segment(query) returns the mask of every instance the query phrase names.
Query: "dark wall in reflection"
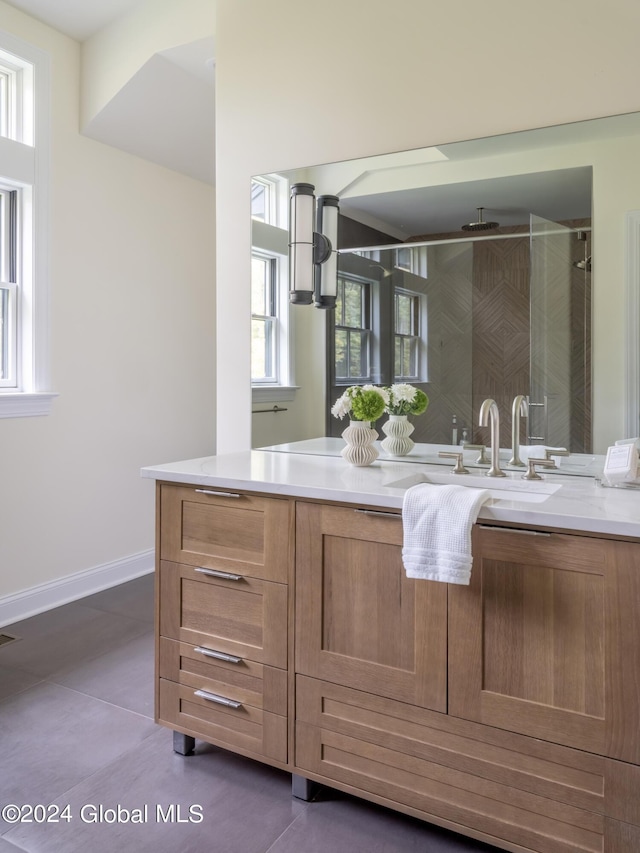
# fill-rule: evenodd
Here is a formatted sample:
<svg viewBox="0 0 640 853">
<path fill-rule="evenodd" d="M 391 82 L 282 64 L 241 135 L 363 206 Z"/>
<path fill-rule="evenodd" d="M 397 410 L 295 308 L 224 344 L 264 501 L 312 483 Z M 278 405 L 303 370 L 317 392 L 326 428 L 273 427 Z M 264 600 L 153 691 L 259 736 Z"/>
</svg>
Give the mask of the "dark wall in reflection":
<svg viewBox="0 0 640 853">
<path fill-rule="evenodd" d="M 390 312 L 393 304 L 389 296 L 395 286 L 424 290 L 428 301 L 426 340 L 428 382 L 418 384 L 431 398 L 427 413 L 411 420 L 416 428 L 412 437 L 417 442 L 452 444 L 457 429 L 457 440 L 489 445 L 489 429 L 477 427 L 480 405 L 487 396 L 496 400 L 501 414 L 501 447 L 511 446 L 511 405 L 516 394 L 529 395 L 531 385 L 530 340 L 530 246 L 528 234 L 519 237 L 429 247 L 428 277 L 422 280 L 401 271 L 380 272 L 377 285 Z M 570 307 L 571 363 L 571 384 L 563 392 L 570 400 L 570 447 L 573 452 L 591 452 L 591 272 L 572 267 Z M 341 235 L 349 232 L 353 238 L 352 247 L 393 242 L 387 236 L 345 219 L 341 225 Z M 576 262 L 591 254 L 589 231 L 586 244 L 577 240 L 571 251 Z M 342 391 L 329 370 L 329 407 Z M 327 434 L 340 435 L 347 423 L 329 418 Z M 532 425 L 522 420 L 520 442 L 528 444 Z M 422 236 L 416 239 L 447 239 L 460 234 Z M 501 233 L 528 231 L 528 226 L 501 229 Z M 590 224 L 585 220 L 564 223 L 574 228 Z M 391 384 L 387 375 L 373 377 L 376 382 Z M 392 263 L 384 259 L 382 266 L 392 267 Z M 383 419 L 376 424 L 379 432 Z"/>
</svg>

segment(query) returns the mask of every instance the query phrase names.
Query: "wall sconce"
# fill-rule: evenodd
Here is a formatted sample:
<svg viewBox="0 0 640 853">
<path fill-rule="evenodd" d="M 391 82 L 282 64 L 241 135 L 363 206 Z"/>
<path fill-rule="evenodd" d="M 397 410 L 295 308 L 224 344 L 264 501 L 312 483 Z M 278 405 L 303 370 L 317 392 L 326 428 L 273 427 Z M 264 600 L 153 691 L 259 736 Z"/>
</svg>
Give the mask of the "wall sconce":
<svg viewBox="0 0 640 853">
<path fill-rule="evenodd" d="M 315 304 L 317 308 L 329 309 L 335 307 L 337 287 L 337 250 L 339 197 L 326 195 L 315 198 L 313 185 L 306 183 L 297 183 L 291 186 L 289 232 L 289 254 L 290 300 L 292 304 Z"/>
</svg>

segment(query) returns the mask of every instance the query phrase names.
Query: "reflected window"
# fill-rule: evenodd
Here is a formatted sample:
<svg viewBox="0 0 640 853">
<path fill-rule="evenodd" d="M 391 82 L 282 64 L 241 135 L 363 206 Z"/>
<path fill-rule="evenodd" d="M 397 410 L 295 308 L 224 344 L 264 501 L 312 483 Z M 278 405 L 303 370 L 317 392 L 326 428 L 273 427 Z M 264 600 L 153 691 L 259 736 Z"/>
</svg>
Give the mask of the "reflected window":
<svg viewBox="0 0 640 853">
<path fill-rule="evenodd" d="M 283 228 L 287 228 L 288 206 L 288 182 L 276 173 L 269 175 L 251 178 L 251 216 L 254 221 L 262 222 L 267 225 Z"/>
<path fill-rule="evenodd" d="M 403 247 L 395 250 L 394 255 L 395 253 L 394 265 L 396 269 L 405 270 L 403 271 L 413 272 L 412 263 L 412 253 L 413 251 L 411 247 Z"/>
<path fill-rule="evenodd" d="M 335 376 L 338 383 L 370 380 L 371 313 L 370 304 L 370 282 L 339 276 L 337 286 L 337 297 L 335 313 Z"/>
<path fill-rule="evenodd" d="M 394 292 L 394 381 L 419 380 L 420 353 L 420 319 L 421 295 L 397 287 Z"/>
<path fill-rule="evenodd" d="M 273 185 L 269 181 L 253 179 L 251 183 L 251 215 L 253 219 L 267 223 L 271 223 L 273 216 Z"/>
<path fill-rule="evenodd" d="M 277 258 L 260 253 L 252 252 L 251 271 L 252 335 L 251 363 L 252 383 L 273 383 L 277 381 L 277 356 L 276 351 L 277 329 Z"/>
</svg>

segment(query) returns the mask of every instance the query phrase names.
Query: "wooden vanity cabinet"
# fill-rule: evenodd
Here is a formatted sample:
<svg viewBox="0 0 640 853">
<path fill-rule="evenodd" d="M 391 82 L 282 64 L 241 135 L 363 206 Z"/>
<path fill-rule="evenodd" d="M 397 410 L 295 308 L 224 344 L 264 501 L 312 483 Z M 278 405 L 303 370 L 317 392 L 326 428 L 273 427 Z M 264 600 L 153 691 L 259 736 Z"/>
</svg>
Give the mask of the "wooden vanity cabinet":
<svg viewBox="0 0 640 853">
<path fill-rule="evenodd" d="M 474 525 L 471 585 L 463 586 L 407 579 L 401 559 L 403 533 L 400 513 L 160 483 L 158 487 L 157 650 L 156 720 L 173 729 L 294 772 L 301 793 L 306 777 L 468 835 L 514 853 L 639 853 L 640 835 L 640 543 L 571 534 Z"/>
<path fill-rule="evenodd" d="M 401 561 L 402 523 L 391 514 L 359 512 L 347 507 L 298 503 L 296 533 L 297 569 L 295 658 L 296 670 L 295 772 L 520 853 L 636 853 L 640 848 L 640 726 L 640 545 L 569 534 L 474 527 L 472 580 L 470 587 L 407 579 Z"/>
<path fill-rule="evenodd" d="M 163 483 L 158 487 L 159 553 L 157 572 L 157 598 L 156 721 L 181 732 L 271 763 L 288 766 L 288 633 L 289 605 L 288 582 L 293 559 L 293 504 L 288 500 Z"/>
</svg>

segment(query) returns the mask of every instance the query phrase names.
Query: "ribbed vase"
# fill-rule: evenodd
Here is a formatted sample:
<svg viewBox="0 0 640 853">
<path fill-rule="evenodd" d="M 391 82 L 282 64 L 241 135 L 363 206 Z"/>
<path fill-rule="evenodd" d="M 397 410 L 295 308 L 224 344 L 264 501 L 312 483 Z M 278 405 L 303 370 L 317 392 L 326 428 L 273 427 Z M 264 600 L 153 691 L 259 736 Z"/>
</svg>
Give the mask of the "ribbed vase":
<svg viewBox="0 0 640 853">
<path fill-rule="evenodd" d="M 387 437 L 381 443 L 385 452 L 392 456 L 404 456 L 408 454 L 414 446 L 414 442 L 409 437 L 414 430 L 414 425 L 408 421 L 407 415 L 389 415 L 388 421 L 383 424 L 382 430 Z"/>
<path fill-rule="evenodd" d="M 349 426 L 341 434 L 347 444 L 341 452 L 342 457 L 352 465 L 361 467 L 369 465 L 379 456 L 378 450 L 372 445 L 378 437 L 378 432 L 370 427 L 370 422 L 362 421 L 351 421 Z"/>
</svg>

